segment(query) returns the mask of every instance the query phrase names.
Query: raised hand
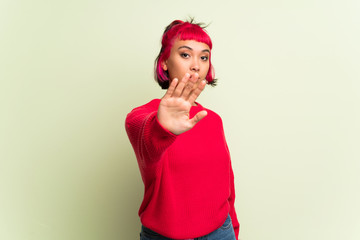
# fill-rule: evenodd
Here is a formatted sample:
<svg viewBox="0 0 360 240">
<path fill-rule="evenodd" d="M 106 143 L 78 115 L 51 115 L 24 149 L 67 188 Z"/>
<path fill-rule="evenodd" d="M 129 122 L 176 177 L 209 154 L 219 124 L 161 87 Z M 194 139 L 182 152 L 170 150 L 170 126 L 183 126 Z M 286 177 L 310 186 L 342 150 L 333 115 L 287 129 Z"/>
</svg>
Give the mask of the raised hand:
<svg viewBox="0 0 360 240">
<path fill-rule="evenodd" d="M 191 78 L 189 73 L 187 73 L 180 82 L 177 78 L 173 79 L 166 93 L 162 99 L 159 106 L 157 116 L 159 121 L 162 126 L 174 134 L 178 135 L 187 131 L 191 129 L 202 119 L 208 114 L 205 110 L 199 112 L 191 119 L 189 118 L 189 114 L 191 107 L 195 102 L 197 98 L 205 87 L 206 83 L 204 79 L 198 83 L 199 79 L 199 75 L 196 72 Z"/>
</svg>

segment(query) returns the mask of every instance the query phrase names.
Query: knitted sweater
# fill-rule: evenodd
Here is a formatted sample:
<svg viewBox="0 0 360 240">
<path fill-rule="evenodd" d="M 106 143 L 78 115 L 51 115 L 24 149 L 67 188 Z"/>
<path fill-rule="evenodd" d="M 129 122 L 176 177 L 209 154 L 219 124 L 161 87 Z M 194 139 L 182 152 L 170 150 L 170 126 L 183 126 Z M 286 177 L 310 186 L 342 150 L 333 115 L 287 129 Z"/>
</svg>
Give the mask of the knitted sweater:
<svg viewBox="0 0 360 240">
<path fill-rule="evenodd" d="M 179 239 L 196 238 L 210 233 L 218 228 L 223 224 L 229 212 L 232 220 L 236 238 L 238 240 L 239 226 L 234 206 L 235 197 L 234 178 L 229 152 L 226 142 L 221 118 L 213 111 L 206 109 L 208 114 L 190 130 L 179 135 L 175 135 L 162 127 L 157 118 L 157 111 L 161 99 L 154 99 L 148 103 L 132 110 L 127 116 L 125 126 L 128 136 L 135 152 L 145 189 L 143 200 L 138 213 L 142 224 L 146 227 L 168 238 Z M 190 112 L 190 118 L 205 108 L 197 103 L 197 106 L 192 106 Z"/>
</svg>

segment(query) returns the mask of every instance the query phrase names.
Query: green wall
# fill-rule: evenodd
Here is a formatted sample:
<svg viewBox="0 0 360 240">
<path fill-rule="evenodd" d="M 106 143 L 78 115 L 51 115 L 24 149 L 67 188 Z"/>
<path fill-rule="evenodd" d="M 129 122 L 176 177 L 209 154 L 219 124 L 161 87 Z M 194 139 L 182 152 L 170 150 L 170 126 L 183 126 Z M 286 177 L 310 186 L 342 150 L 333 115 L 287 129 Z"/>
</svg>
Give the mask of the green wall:
<svg viewBox="0 0 360 240">
<path fill-rule="evenodd" d="M 198 100 L 203 105 L 218 112 L 223 118 L 228 143 L 231 152 L 236 184 L 236 208 L 241 227 L 240 240 L 299 240 L 338 239 L 357 240 L 360 236 L 360 176 L 360 106 L 360 4 L 357 0 L 277 1 L 163 1 L 39 1 L 1 0 L 0 5 L 0 240 L 100 240 L 139 239 L 140 223 L 137 213 L 143 194 L 143 187 L 135 156 L 124 130 L 125 117 L 130 110 L 164 94 L 152 78 L 153 62 L 159 50 L 161 35 L 165 26 L 173 20 L 194 16 L 196 20 L 212 24 L 207 28 L 214 45 L 212 58 L 219 84 L 216 88 L 207 87 Z"/>
</svg>

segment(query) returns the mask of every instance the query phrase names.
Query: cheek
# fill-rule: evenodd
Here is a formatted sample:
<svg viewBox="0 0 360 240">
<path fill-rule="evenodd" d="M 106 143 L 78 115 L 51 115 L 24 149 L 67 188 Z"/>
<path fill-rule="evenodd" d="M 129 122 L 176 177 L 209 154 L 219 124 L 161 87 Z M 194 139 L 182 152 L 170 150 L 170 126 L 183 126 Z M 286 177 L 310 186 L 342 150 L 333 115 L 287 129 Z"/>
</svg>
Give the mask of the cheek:
<svg viewBox="0 0 360 240">
<path fill-rule="evenodd" d="M 204 68 L 204 72 L 205 76 L 204 76 L 205 78 L 210 69 L 210 64 L 208 63 Z"/>
<path fill-rule="evenodd" d="M 180 80 L 187 71 L 187 69 L 185 65 L 180 62 L 172 62 L 167 66 L 169 67 L 168 69 L 169 75 L 173 78 L 180 78 Z"/>
</svg>

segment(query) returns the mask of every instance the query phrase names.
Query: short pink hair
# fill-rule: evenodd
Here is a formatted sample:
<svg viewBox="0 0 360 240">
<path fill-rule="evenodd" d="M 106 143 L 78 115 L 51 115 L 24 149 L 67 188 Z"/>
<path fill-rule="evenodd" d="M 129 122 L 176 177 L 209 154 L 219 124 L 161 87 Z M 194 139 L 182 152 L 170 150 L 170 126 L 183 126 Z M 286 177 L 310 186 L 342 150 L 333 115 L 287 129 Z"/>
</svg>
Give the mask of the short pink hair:
<svg viewBox="0 0 360 240">
<path fill-rule="evenodd" d="M 169 86 L 169 77 L 168 72 L 163 70 L 162 66 L 162 62 L 168 59 L 170 55 L 171 49 L 176 39 L 185 40 L 193 40 L 207 44 L 211 51 L 212 47 L 212 43 L 211 39 L 205 30 L 201 23 L 193 23 L 193 20 L 185 22 L 180 20 L 176 20 L 166 27 L 162 37 L 162 46 L 160 52 L 155 61 L 155 79 L 162 88 L 163 89 L 167 89 Z M 215 81 L 216 82 L 214 69 L 211 63 L 211 54 L 210 52 L 209 61 L 209 69 L 206 78 L 208 84 L 215 86 Z"/>
</svg>

